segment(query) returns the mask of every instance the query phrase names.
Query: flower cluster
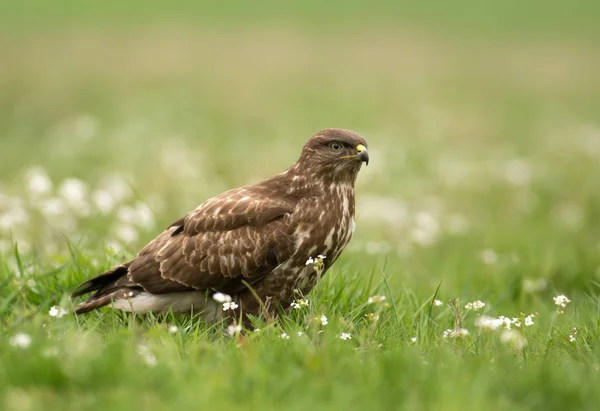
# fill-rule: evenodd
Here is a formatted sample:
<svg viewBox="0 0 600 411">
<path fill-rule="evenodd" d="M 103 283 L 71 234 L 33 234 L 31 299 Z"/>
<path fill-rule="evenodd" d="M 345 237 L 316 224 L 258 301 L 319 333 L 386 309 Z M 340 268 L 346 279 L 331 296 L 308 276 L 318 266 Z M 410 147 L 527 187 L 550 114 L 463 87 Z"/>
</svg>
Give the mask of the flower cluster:
<svg viewBox="0 0 600 411">
<path fill-rule="evenodd" d="M 571 302 L 571 300 L 567 297 L 564 295 L 559 295 L 555 297 L 553 297 L 553 299 L 555 304 L 563 308 L 565 308 L 567 304 Z"/>
<path fill-rule="evenodd" d="M 65 309 L 59 306 L 52 306 L 49 311 L 49 315 L 52 317 L 61 318 L 69 313 L 68 312 L 66 309 Z"/>
<path fill-rule="evenodd" d="M 305 299 L 300 299 L 292 302 L 290 305 L 292 308 L 297 310 L 302 308 L 303 307 L 308 307 L 309 305 L 309 301 Z"/>
<path fill-rule="evenodd" d="M 478 300 L 473 302 L 468 303 L 465 305 L 465 309 L 470 310 L 477 311 L 485 307 L 486 304 L 483 302 Z"/>
<path fill-rule="evenodd" d="M 311 257 L 310 256 L 306 262 L 306 266 L 311 265 L 313 266 L 316 271 L 319 271 L 323 269 L 324 265 L 324 261 L 327 257 L 324 255 L 319 255 L 315 258 Z"/>
<path fill-rule="evenodd" d="M 341 339 L 345 341 L 346 340 L 348 340 L 352 338 L 351 334 L 347 333 L 341 333 L 340 338 Z"/>
<path fill-rule="evenodd" d="M 519 328 L 524 324 L 527 327 L 532 326 L 534 323 L 533 319 L 537 316 L 537 312 L 536 314 L 528 314 L 530 315 L 521 314 L 520 318 L 513 317 L 513 318 L 506 317 L 501 315 L 497 318 L 486 316 L 481 316 L 476 318 L 475 322 L 475 326 L 479 328 L 486 329 L 494 330 L 500 327 L 507 329 L 511 329 L 512 326 Z"/>
<path fill-rule="evenodd" d="M 223 305 L 223 311 L 234 310 L 238 308 L 239 307 L 238 304 L 232 301 L 230 302 L 224 302 Z"/>
<path fill-rule="evenodd" d="M 455 338 L 464 337 L 469 335 L 469 331 L 467 329 L 463 328 L 458 328 L 454 330 L 448 329 L 443 332 L 443 338 Z"/>
<path fill-rule="evenodd" d="M 386 300 L 386 296 L 380 295 L 376 295 L 368 298 L 368 304 L 377 303 L 382 302 Z"/>
</svg>

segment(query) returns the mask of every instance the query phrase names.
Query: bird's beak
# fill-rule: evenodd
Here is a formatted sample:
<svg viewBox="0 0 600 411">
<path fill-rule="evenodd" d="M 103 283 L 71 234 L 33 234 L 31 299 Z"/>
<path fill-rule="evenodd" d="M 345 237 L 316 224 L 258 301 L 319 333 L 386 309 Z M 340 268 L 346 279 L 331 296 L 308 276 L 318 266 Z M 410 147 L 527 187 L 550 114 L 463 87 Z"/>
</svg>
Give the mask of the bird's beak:
<svg viewBox="0 0 600 411">
<path fill-rule="evenodd" d="M 365 163 L 367 166 L 369 162 L 369 155 L 367 150 L 365 146 L 361 144 L 360 144 L 356 147 L 357 151 L 357 154 L 356 159 Z"/>
</svg>

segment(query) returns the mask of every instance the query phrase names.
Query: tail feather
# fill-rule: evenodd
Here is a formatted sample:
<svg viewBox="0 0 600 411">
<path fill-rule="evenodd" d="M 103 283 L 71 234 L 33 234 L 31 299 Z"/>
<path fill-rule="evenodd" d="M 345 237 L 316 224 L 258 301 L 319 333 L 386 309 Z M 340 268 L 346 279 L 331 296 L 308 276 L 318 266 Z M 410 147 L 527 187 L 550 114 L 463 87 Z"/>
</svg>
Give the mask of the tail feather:
<svg viewBox="0 0 600 411">
<path fill-rule="evenodd" d="M 81 284 L 72 292 L 71 297 L 72 299 L 91 292 L 99 290 L 113 284 L 116 281 L 123 276 L 127 274 L 129 263 L 114 267 L 110 270 Z"/>
<path fill-rule="evenodd" d="M 109 304 L 113 301 L 113 296 L 114 298 L 119 291 L 115 291 L 108 294 L 105 294 L 98 297 L 92 296 L 87 300 L 79 304 L 75 309 L 75 314 L 82 314 L 91 311 Z"/>
<path fill-rule="evenodd" d="M 87 300 L 79 304 L 75 309 L 75 314 L 80 314 L 88 312 L 111 303 L 118 293 L 123 293 L 126 286 L 115 284 L 122 278 L 127 275 L 128 269 L 130 263 L 125 263 L 117 266 L 106 272 L 83 283 L 74 290 L 71 295 L 72 299 L 89 293 L 94 292 Z"/>
</svg>

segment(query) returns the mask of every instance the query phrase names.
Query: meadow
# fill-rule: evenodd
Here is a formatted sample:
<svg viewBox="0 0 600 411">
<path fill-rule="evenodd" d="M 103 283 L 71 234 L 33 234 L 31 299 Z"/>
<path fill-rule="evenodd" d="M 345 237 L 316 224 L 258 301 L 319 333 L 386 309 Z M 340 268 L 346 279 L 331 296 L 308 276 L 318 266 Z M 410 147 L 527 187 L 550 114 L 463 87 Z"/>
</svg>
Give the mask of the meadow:
<svg viewBox="0 0 600 411">
<path fill-rule="evenodd" d="M 469 0 L 412 4 L 380 2 L 364 11 L 358 2 L 305 2 L 297 8 L 270 1 L 253 6 L 236 1 L 229 7 L 193 2 L 106 2 L 92 6 L 34 0 L 0 5 L 0 410 L 258 409 L 265 410 L 374 409 L 597 410 L 600 399 L 600 251 L 600 41 L 597 4 L 580 0 L 567 10 L 548 2 L 482 4 Z M 350 246 L 313 292 L 287 316 L 271 323 L 258 322 L 242 336 L 227 323 L 207 324 L 187 315 L 132 316 L 107 309 L 76 317 L 68 295 L 78 283 L 133 255 L 161 230 L 206 199 L 227 189 L 259 181 L 279 172 L 295 161 L 306 138 L 324 127 L 350 128 L 368 140 L 371 160 L 357 180 L 357 228 Z"/>
</svg>

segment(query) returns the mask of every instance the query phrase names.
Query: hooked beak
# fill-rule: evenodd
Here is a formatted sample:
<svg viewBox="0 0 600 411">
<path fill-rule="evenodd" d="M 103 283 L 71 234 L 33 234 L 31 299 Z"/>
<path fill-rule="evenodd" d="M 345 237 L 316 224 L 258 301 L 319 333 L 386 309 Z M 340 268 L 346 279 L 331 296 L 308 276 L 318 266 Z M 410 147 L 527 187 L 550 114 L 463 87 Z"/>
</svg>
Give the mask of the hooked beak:
<svg viewBox="0 0 600 411">
<path fill-rule="evenodd" d="M 357 154 L 356 159 L 365 163 L 367 166 L 369 162 L 369 155 L 367 150 L 365 146 L 361 144 L 360 144 L 356 147 L 357 151 Z"/>
</svg>

